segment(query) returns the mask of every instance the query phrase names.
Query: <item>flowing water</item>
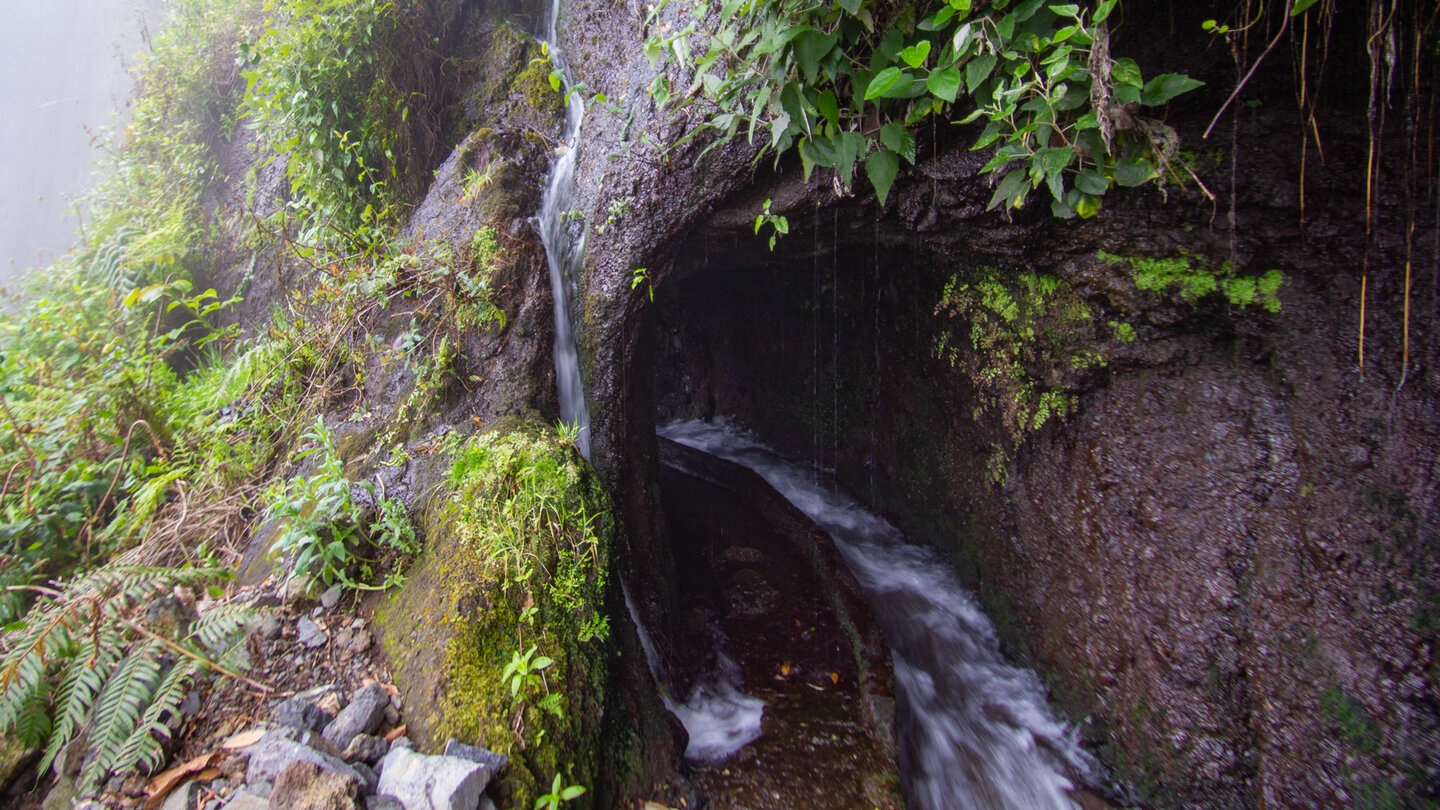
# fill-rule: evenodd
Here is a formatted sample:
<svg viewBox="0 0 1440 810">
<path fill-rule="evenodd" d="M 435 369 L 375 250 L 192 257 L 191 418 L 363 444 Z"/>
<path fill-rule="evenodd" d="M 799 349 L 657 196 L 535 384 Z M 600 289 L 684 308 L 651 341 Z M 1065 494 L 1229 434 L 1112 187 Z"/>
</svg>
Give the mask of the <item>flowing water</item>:
<svg viewBox="0 0 1440 810">
<path fill-rule="evenodd" d="M 578 430 L 578 445 L 584 458 L 590 458 L 590 438 L 589 417 L 582 381 L 575 333 L 570 318 L 571 292 L 584 254 L 585 234 L 583 223 L 578 236 L 571 232 L 569 213 L 575 204 L 575 170 L 580 148 L 580 136 L 584 113 L 584 105 L 579 92 L 573 92 L 565 56 L 559 47 L 556 31 L 560 0 L 553 0 L 543 38 L 546 43 L 552 63 L 562 72 L 566 97 L 565 131 L 535 220 L 547 255 L 554 310 L 555 336 L 553 353 L 562 422 Z"/>
<path fill-rule="evenodd" d="M 750 468 L 831 535 L 861 587 L 892 650 L 898 703 L 900 761 L 907 803 L 913 810 L 1056 810 L 1073 808 L 1071 776 L 1086 777 L 1092 764 L 1071 730 L 1054 718 L 1047 706 L 1043 687 L 1034 672 L 1007 664 L 1001 655 L 994 627 L 950 568 L 935 551 L 908 543 L 898 530 L 833 487 L 818 481 L 810 466 L 786 460 L 730 424 L 684 420 L 664 426 L 659 433 L 666 438 Z"/>
<path fill-rule="evenodd" d="M 648 666 L 658 685 L 663 704 L 683 725 L 689 738 L 684 758 L 698 762 L 713 762 L 723 760 L 761 735 L 764 702 L 740 692 L 739 686 L 741 679 L 738 666 L 724 651 L 723 638 L 717 635 L 711 647 L 714 659 L 703 678 L 699 679 L 683 703 L 676 701 L 671 694 L 670 679 L 653 642 L 636 608 L 627 585 L 622 582 L 625 603 L 638 633 Z"/>
</svg>

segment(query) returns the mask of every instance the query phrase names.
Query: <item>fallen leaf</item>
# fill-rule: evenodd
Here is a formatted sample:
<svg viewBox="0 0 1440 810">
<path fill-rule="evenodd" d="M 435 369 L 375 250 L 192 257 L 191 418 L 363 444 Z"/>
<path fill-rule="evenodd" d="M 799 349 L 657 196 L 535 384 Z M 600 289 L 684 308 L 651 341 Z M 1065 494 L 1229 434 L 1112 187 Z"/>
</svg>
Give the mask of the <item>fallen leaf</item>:
<svg viewBox="0 0 1440 810">
<path fill-rule="evenodd" d="M 665 805 L 654 801 L 646 801 L 643 806 L 643 810 L 673 810 Z"/>
<path fill-rule="evenodd" d="M 405 735 L 407 731 L 407 725 L 401 725 L 386 733 L 385 738 L 388 741 L 392 742 L 400 737 Z"/>
<path fill-rule="evenodd" d="M 213 769 L 209 767 L 216 758 L 222 756 L 221 752 L 213 752 L 190 760 L 181 765 L 163 772 L 152 779 L 145 787 L 146 794 L 150 797 L 145 804 L 146 810 L 152 810 L 163 802 L 167 795 L 189 778 Z M 218 776 L 218 770 L 214 773 Z"/>
<path fill-rule="evenodd" d="M 399 695 L 399 688 L 392 684 L 382 684 L 382 687 L 388 695 L 393 696 Z"/>
<path fill-rule="evenodd" d="M 226 740 L 221 746 L 222 750 L 230 751 L 250 746 L 257 742 L 264 737 L 267 732 L 263 729 L 252 729 L 252 730 L 237 734 Z"/>
<path fill-rule="evenodd" d="M 832 684 L 838 684 L 838 673 L 831 672 L 830 677 Z"/>
<path fill-rule="evenodd" d="M 789 662 L 781 665 L 780 669 L 782 676 L 788 676 L 790 673 L 792 668 Z"/>
</svg>

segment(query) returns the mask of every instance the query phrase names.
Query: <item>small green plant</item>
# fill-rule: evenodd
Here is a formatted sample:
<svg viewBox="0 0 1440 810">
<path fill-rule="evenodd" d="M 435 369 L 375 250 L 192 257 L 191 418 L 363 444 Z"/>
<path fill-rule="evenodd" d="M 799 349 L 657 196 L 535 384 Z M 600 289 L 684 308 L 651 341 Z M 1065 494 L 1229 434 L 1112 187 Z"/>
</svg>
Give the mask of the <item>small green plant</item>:
<svg viewBox="0 0 1440 810">
<path fill-rule="evenodd" d="M 492 161 L 485 166 L 483 170 L 472 168 L 467 169 L 462 185 L 462 195 L 459 202 L 463 204 L 473 199 L 481 191 L 489 186 L 493 181 L 494 172 L 499 162 Z"/>
<path fill-rule="evenodd" d="M 606 222 L 594 225 L 597 234 L 603 235 L 609 227 L 623 221 L 631 209 L 632 199 L 626 195 L 612 200 L 608 206 Z"/>
<path fill-rule="evenodd" d="M 557 773 L 553 781 L 549 792 L 538 797 L 534 806 L 534 810 L 557 810 L 562 803 L 566 803 L 578 798 L 586 793 L 586 789 L 580 785 L 562 786 L 562 780 L 561 775 Z"/>
<path fill-rule="evenodd" d="M 391 577 L 378 587 L 366 582 L 374 573 L 372 561 L 359 555 L 369 545 L 402 553 L 415 552 L 415 532 L 402 504 L 392 499 L 380 499 L 378 519 L 367 520 L 352 491 L 358 487 L 374 498 L 374 487 L 368 482 L 354 483 L 347 478 L 334 447 L 333 436 L 320 416 L 311 428 L 301 439 L 313 446 L 297 455 L 297 460 L 313 456 L 319 460 L 316 472 L 309 476 L 296 476 L 270 492 L 270 513 L 282 526 L 272 546 L 272 552 L 288 556 L 291 576 L 312 577 L 328 585 L 338 583 L 350 589 L 381 590 L 396 583 Z M 359 577 L 351 573 L 358 569 Z"/>
<path fill-rule="evenodd" d="M 762 210 L 757 216 L 754 229 L 755 234 L 759 235 L 763 226 L 769 225 L 772 229 L 769 239 L 769 249 L 773 252 L 779 236 L 789 234 L 789 223 L 786 217 L 771 213 L 772 200 L 768 199 L 763 204 Z"/>
<path fill-rule="evenodd" d="M 521 696 L 522 691 L 527 695 L 539 690 L 543 684 L 542 672 L 554 664 L 553 659 L 545 656 L 534 657 L 539 647 L 533 645 L 522 655 L 519 651 L 513 652 L 512 659 L 502 672 L 501 681 L 508 683 L 512 698 L 523 700 Z"/>
<path fill-rule="evenodd" d="M 631 288 L 633 290 L 644 284 L 647 290 L 648 300 L 653 302 L 654 298 L 654 291 L 653 286 L 650 281 L 648 269 L 641 267 L 632 271 Z"/>
<path fill-rule="evenodd" d="M 1080 373 L 1105 364 L 1105 358 L 1090 345 L 1092 312 L 1089 306 L 1057 277 L 1026 271 L 1004 273 L 995 268 L 981 268 L 973 281 L 963 282 L 954 277 L 947 285 L 936 311 L 969 326 L 968 347 L 946 330 L 937 341 L 937 355 L 964 371 L 976 388 L 980 402 L 975 415 L 997 412 L 1007 437 L 1016 443 L 1054 418 L 1063 418 L 1076 406 L 1072 390 Z M 992 460 L 991 473 L 1005 466 Z M 1122 330 L 1116 329 L 1117 335 L 1123 340 Z"/>
</svg>

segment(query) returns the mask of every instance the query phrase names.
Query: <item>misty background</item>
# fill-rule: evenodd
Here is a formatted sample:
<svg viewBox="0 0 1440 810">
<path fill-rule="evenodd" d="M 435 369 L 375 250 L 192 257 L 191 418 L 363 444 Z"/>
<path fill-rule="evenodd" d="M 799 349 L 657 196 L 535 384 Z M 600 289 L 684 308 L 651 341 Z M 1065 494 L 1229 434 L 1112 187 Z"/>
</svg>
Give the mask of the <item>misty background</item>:
<svg viewBox="0 0 1440 810">
<path fill-rule="evenodd" d="M 28 269 L 46 266 L 71 246 L 78 221 L 74 207 L 96 179 L 96 161 L 105 138 L 124 123 L 133 84 L 132 67 L 163 19 L 162 0 L 0 0 L 6 25 L 0 26 L 0 285 L 11 285 Z"/>
</svg>

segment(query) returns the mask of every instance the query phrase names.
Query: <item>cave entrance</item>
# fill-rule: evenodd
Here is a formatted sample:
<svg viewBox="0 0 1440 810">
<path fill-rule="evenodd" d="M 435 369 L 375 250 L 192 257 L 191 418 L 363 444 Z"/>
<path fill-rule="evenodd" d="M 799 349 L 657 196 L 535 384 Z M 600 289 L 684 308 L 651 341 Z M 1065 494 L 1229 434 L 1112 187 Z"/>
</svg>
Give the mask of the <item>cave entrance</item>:
<svg viewBox="0 0 1440 810">
<path fill-rule="evenodd" d="M 993 627 L 939 553 L 916 545 L 846 492 L 857 493 L 873 510 L 899 504 L 918 516 L 946 509 L 944 477 L 963 474 L 934 443 L 955 438 L 968 396 L 934 366 L 934 314 L 917 302 L 939 299 L 945 268 L 911 236 L 843 226 L 840 214 L 826 211 L 785 239 L 775 254 L 748 232 L 701 236 L 683 253 L 665 289 L 657 291 L 647 350 L 649 402 L 659 429 L 659 487 L 676 581 L 669 629 L 677 694 L 687 694 L 724 674 L 731 690 L 766 702 L 759 736 L 728 757 L 696 766 L 697 781 L 720 807 L 814 806 L 816 784 L 828 785 L 841 807 L 877 805 L 869 788 L 884 785 L 883 767 L 858 780 L 843 777 L 864 767 L 823 768 L 844 756 L 824 742 L 840 726 L 865 732 L 881 755 L 897 748 L 905 805 L 926 810 L 957 807 L 1070 808 L 1073 776 L 1088 776 L 1089 761 L 1066 728 L 1051 717 L 1037 676 L 1004 662 Z M 864 626 L 879 627 L 894 656 L 865 649 Z M 925 493 L 912 489 L 927 463 L 938 484 Z M 703 737 L 707 731 L 679 704 L 676 714 Z M 895 723 L 888 729 L 885 697 L 895 695 Z M 845 608 L 847 586 L 859 600 Z M 840 749 L 860 751 L 852 736 Z"/>
</svg>

